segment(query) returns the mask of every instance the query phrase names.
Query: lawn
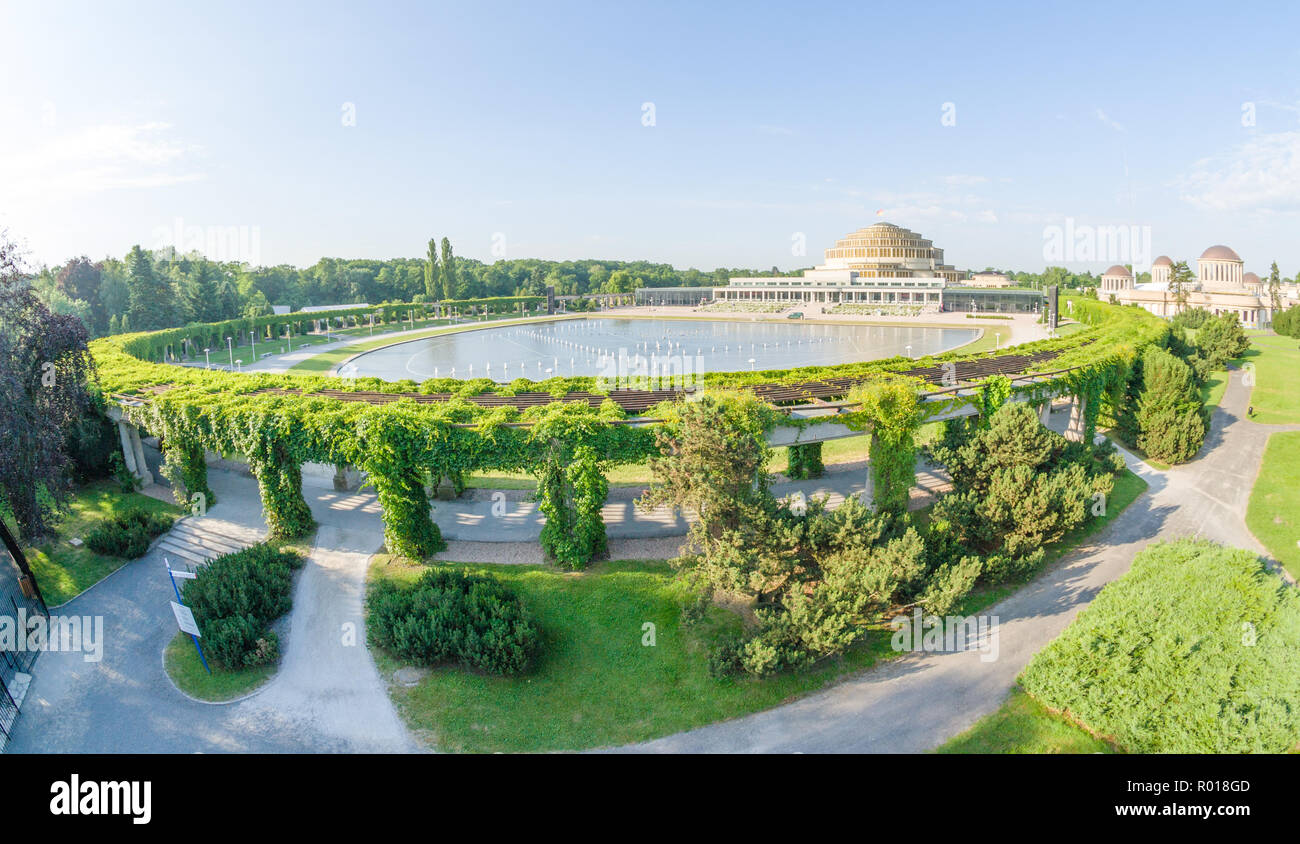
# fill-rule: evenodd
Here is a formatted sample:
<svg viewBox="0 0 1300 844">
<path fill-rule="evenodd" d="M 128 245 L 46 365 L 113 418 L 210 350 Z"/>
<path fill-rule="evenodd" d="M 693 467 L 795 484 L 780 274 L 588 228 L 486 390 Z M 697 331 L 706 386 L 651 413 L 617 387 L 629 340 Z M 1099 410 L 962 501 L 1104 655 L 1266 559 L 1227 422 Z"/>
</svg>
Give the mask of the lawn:
<svg viewBox="0 0 1300 844">
<path fill-rule="evenodd" d="M 434 669 L 415 686 L 390 688 L 399 711 L 417 733 L 433 735 L 440 750 L 471 752 L 528 752 L 577 749 L 637 742 L 763 709 L 823 687 L 842 674 L 867 667 L 890 654 L 888 632 L 875 633 L 843 656 L 829 659 L 809 670 L 762 680 L 751 678 L 713 679 L 707 672 L 707 643 L 727 630 L 740 630 L 740 616 L 715 607 L 706 622 L 689 631 L 680 625 L 680 609 L 694 597 L 664 562 L 606 562 L 578 574 L 533 566 L 465 565 L 465 570 L 492 574 L 518 593 L 544 633 L 543 654 L 533 673 L 517 678 L 490 676 L 453 668 Z M 372 562 L 370 577 L 413 581 L 426 567 L 381 555 Z M 401 664 L 378 650 L 376 656 L 381 672 L 388 676 Z M 646 623 L 654 624 L 655 645 L 642 645 Z"/>
<path fill-rule="evenodd" d="M 53 536 L 34 546 L 23 549 L 41 590 L 49 606 L 61 605 L 130 561 L 119 558 L 100 555 L 83 546 L 75 548 L 68 540 L 74 538 L 83 538 L 92 526 L 102 519 L 112 517 L 134 508 L 180 515 L 184 512 L 175 505 L 137 493 L 123 493 L 114 481 L 101 481 L 84 486 L 76 492 L 68 510 L 55 525 Z"/>
<path fill-rule="evenodd" d="M 1300 578 L 1300 431 L 1273 434 L 1268 442 L 1259 473 L 1252 491 L 1246 518 L 1247 524 L 1252 533 L 1293 576 Z"/>
<path fill-rule="evenodd" d="M 583 315 L 556 315 L 519 319 L 510 315 L 500 315 L 478 322 L 461 323 L 454 326 L 434 328 L 424 331 L 418 331 L 401 338 L 383 337 L 377 336 L 373 339 L 320 353 L 291 367 L 290 372 L 326 372 L 338 364 L 357 354 L 401 342 L 477 329 L 489 322 L 513 319 L 515 324 L 562 319 L 579 318 Z M 357 334 L 365 334 L 363 329 Z"/>
<path fill-rule="evenodd" d="M 716 680 L 707 673 L 708 646 L 721 634 L 740 629 L 740 618 L 726 609 L 713 607 L 707 623 L 690 630 L 680 626 L 680 609 L 694 597 L 664 562 L 622 562 L 602 563 L 585 572 L 572 573 L 534 566 L 448 564 L 498 577 L 519 594 L 545 634 L 542 662 L 531 675 L 513 679 L 487 676 L 453 668 L 434 669 L 413 688 L 394 686 L 389 690 L 401 714 L 417 733 L 434 736 L 440 750 L 473 752 L 569 750 L 637 742 L 776 706 L 893 656 L 887 631 L 874 631 L 846 655 L 823 661 L 810 670 L 760 680 L 746 677 Z M 1127 472 L 1118 478 L 1105 515 L 1066 535 L 1053 549 L 1048 561 L 1056 560 L 1108 524 L 1147 487 L 1141 479 Z M 369 577 L 412 581 L 427 567 L 381 554 L 373 559 Z M 956 613 L 977 614 L 1020 587 L 1013 584 L 971 593 Z M 376 650 L 380 671 L 389 677 L 402 664 Z M 655 624 L 656 646 L 641 645 L 644 623 Z"/>
<path fill-rule="evenodd" d="M 1294 376 L 1300 369 L 1300 340 L 1276 335 L 1251 336 L 1251 348 L 1244 356 L 1245 361 L 1254 365 L 1255 384 L 1250 401 L 1255 411 L 1253 421 L 1269 424 L 1300 423 L 1300 390 L 1295 389 Z"/>
<path fill-rule="evenodd" d="M 1061 716 L 1048 710 L 1017 686 L 1000 709 L 976 722 L 972 727 L 937 748 L 935 752 L 945 754 L 1058 754 L 1113 753 L 1114 749 L 1106 742 L 1093 736 Z"/>
<path fill-rule="evenodd" d="M 190 635 L 179 631 L 168 644 L 164 653 L 164 666 L 170 678 L 180 690 L 191 697 L 210 702 L 225 702 L 247 695 L 267 681 L 275 673 L 275 664 L 229 671 L 213 666 L 211 675 L 204 669 Z"/>
<path fill-rule="evenodd" d="M 828 467 L 840 464 L 866 460 L 868 455 L 869 438 L 864 435 L 824 442 L 822 453 L 823 464 Z M 493 472 L 470 474 L 466 479 L 466 486 L 470 488 L 497 489 L 535 489 L 535 478 L 527 472 Z M 647 463 L 616 466 L 607 471 L 606 476 L 611 486 L 640 487 L 649 485 L 653 477 Z M 773 456 L 768 465 L 768 472 L 783 473 L 788 469 L 788 449 L 783 446 L 773 449 Z M 918 444 L 927 443 L 938 435 L 940 423 L 929 423 L 920 428 L 917 438 Z"/>
<path fill-rule="evenodd" d="M 1110 737 L 1119 750 L 1143 753 L 1207 753 L 1286 752 L 1300 743 L 1300 651 L 1295 648 L 1300 625 L 1300 598 L 1251 551 L 1223 547 L 1207 541 L 1186 540 L 1153 543 L 1137 554 L 1128 573 L 1106 586 L 1059 637 L 1038 653 L 1020 675 L 1019 682 L 1026 692 L 1049 709 L 1065 713 L 1094 734 Z"/>
</svg>

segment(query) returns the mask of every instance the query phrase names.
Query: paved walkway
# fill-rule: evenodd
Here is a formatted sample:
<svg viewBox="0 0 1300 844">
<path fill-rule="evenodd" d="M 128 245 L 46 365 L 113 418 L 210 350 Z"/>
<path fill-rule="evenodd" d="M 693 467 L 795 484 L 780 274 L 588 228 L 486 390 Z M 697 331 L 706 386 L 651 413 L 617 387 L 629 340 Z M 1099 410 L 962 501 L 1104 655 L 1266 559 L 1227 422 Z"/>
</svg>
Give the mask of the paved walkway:
<svg viewBox="0 0 1300 844">
<path fill-rule="evenodd" d="M 33 683 L 8 752 L 296 752 L 407 751 L 418 749 L 396 715 L 364 642 L 362 603 L 367 559 L 382 543 L 382 522 L 373 493 L 337 493 L 326 479 L 304 478 L 304 493 L 320 525 L 314 550 L 298 581 L 279 673 L 261 692 L 228 706 L 197 703 L 178 693 L 162 671 L 161 651 L 176 629 L 168 606 L 172 596 L 158 549 L 129 564 L 59 610 L 62 615 L 103 615 L 107 635 L 102 663 L 85 663 L 78 653 L 46 653 L 38 660 Z M 628 749 L 660 752 L 857 751 L 916 752 L 932 748 L 997 708 L 1032 655 L 1057 635 L 1106 583 L 1124 574 L 1137 551 L 1154 539 L 1199 535 L 1264 553 L 1244 525 L 1245 510 L 1269 433 L 1300 426 L 1265 426 L 1243 421 L 1249 394 L 1234 371 L 1201 458 L 1169 472 L 1158 472 L 1126 454 L 1130 467 L 1147 480 L 1151 488 L 1113 522 L 1107 530 L 988 612 L 999 617 L 999 660 L 981 663 L 978 653 L 906 656 L 852 677 L 827 690 L 775 709 L 666 738 Z M 265 530 L 255 483 L 241 474 L 213 471 L 209 479 L 220 500 L 204 519 L 224 534 L 260 537 Z M 638 522 L 628 502 L 613 501 L 611 550 L 617 558 L 648 548 L 662 557 L 686 523 Z M 840 496 L 861 490 L 865 469 L 852 465 L 821 480 L 777 486 L 781 495 L 797 489 Z M 451 551 L 498 560 L 506 545 L 454 540 Z M 537 518 L 521 513 L 514 529 L 530 536 Z M 467 512 L 438 502 L 439 521 Z M 463 530 L 455 518 L 447 529 Z"/>
<path fill-rule="evenodd" d="M 1128 465 L 1151 486 L 1103 532 L 986 613 L 997 618 L 999 658 L 986 664 L 978 651 L 946 654 L 910 654 L 849 678 L 827 690 L 775 709 L 667 737 L 627 749 L 646 752 L 860 752 L 911 753 L 929 751 L 994 711 L 1003 703 L 1020 671 L 1038 651 L 1056 637 L 1106 584 L 1125 574 L 1137 552 L 1154 540 L 1198 536 L 1267 554 L 1245 526 L 1244 515 L 1269 434 L 1281 430 L 1296 430 L 1299 426 L 1261 426 L 1244 419 L 1250 391 L 1242 385 L 1239 372 L 1233 371 L 1200 459 L 1163 473 L 1126 454 Z"/>
<path fill-rule="evenodd" d="M 365 644 L 362 603 L 366 562 L 383 539 L 374 496 L 341 496 L 322 483 L 307 480 L 304 491 L 321 526 L 314 549 L 297 582 L 279 673 L 256 695 L 234 704 L 214 705 L 192 701 L 177 691 L 163 671 L 161 653 L 177 629 L 168 603 L 174 598 L 160 550 L 153 549 L 56 611 L 61 615 L 104 616 L 105 644 L 102 662 L 86 664 L 79 653 L 44 653 L 37 662 L 33 683 L 7 752 L 377 752 L 418 750 L 394 711 Z M 266 530 L 254 481 L 234 473 L 212 472 L 209 481 L 220 500 L 203 520 L 222 533 L 260 539 Z"/>
</svg>

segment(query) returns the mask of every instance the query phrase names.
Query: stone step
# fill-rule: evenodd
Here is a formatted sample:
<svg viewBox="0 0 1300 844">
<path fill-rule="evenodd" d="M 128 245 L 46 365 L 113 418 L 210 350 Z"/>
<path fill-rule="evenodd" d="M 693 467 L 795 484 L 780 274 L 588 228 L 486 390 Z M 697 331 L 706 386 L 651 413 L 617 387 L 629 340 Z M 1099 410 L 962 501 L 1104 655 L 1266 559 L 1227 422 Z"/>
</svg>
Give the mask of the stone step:
<svg viewBox="0 0 1300 844">
<path fill-rule="evenodd" d="M 226 535 L 210 531 L 204 528 L 191 525 L 183 521 L 177 523 L 170 533 L 170 537 L 222 553 L 232 553 L 249 547 L 249 543 L 238 541 Z"/>
<path fill-rule="evenodd" d="M 219 555 L 191 545 L 165 538 L 158 543 L 157 548 L 167 555 L 181 558 L 191 564 L 202 565 Z"/>
</svg>

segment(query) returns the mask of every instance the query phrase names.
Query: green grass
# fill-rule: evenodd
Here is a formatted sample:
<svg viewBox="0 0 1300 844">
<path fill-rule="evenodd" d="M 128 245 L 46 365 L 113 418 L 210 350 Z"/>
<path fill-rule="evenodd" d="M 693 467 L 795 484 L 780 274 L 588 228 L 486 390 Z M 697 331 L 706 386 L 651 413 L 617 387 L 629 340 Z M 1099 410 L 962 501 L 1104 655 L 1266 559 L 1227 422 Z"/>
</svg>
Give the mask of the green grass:
<svg viewBox="0 0 1300 844">
<path fill-rule="evenodd" d="M 211 675 L 204 669 L 190 635 L 179 631 L 166 646 L 164 654 L 164 666 L 169 676 L 178 688 L 191 697 L 210 702 L 221 702 L 233 700 L 247 695 L 265 683 L 273 676 L 276 666 L 268 665 L 229 671 L 213 666 Z"/>
<path fill-rule="evenodd" d="M 137 493 L 123 493 L 114 481 L 101 481 L 84 486 L 76 492 L 67 511 L 56 523 L 52 536 L 34 546 L 23 549 L 42 592 L 50 607 L 62 604 L 126 564 L 129 560 L 97 554 L 85 546 L 74 547 L 67 541 L 72 538 L 83 538 L 99 520 L 116 516 L 135 508 L 180 515 L 184 512 L 175 505 Z"/>
<path fill-rule="evenodd" d="M 608 562 L 581 573 L 565 573 L 535 566 L 465 565 L 466 570 L 491 574 L 517 592 L 543 632 L 544 643 L 539 664 L 529 675 L 513 678 L 489 676 L 454 668 L 435 668 L 413 688 L 392 686 L 391 693 L 399 711 L 416 732 L 435 740 L 440 750 L 477 752 L 569 750 L 637 742 L 768 708 L 827 685 L 842 674 L 868 667 L 878 659 L 891 655 L 888 632 L 875 633 L 842 656 L 825 660 L 808 670 L 762 680 L 747 677 L 716 680 L 707 673 L 707 645 L 720 634 L 741 628 L 740 616 L 718 607 L 694 630 L 680 627 L 680 608 L 693 598 L 664 562 Z M 371 565 L 370 577 L 413 581 L 426 567 L 379 555 Z M 382 672 L 389 676 L 401 664 L 378 650 L 375 656 Z M 654 647 L 642 645 L 644 623 L 656 625 Z"/>
<path fill-rule="evenodd" d="M 822 453 L 823 464 L 828 467 L 865 460 L 868 456 L 869 438 L 864 435 L 824 442 Z M 468 475 L 466 479 L 466 486 L 470 488 L 495 489 L 535 489 L 536 483 L 532 475 L 526 472 L 507 472 L 493 471 Z M 607 471 L 606 476 L 611 486 L 638 487 L 649 485 L 653 477 L 647 463 L 616 466 Z M 788 469 L 788 447 L 781 446 L 773 449 L 773 456 L 768 465 L 768 472 L 783 473 Z M 939 435 L 940 423 L 928 423 L 919 429 L 917 437 L 918 444 L 925 444 Z"/>
<path fill-rule="evenodd" d="M 1300 649 L 1295 648 L 1300 626 L 1300 597 L 1277 574 L 1267 570 L 1254 552 L 1223 547 L 1206 541 L 1183 540 L 1151 544 L 1136 556 L 1128 573 L 1105 587 L 1060 636 L 1035 656 L 1018 678 L 1025 691 L 1051 710 L 1066 713 L 1093 734 L 1109 737 L 1121 751 L 1147 753 L 1208 753 L 1285 752 L 1300 744 Z"/>
<path fill-rule="evenodd" d="M 1113 753 L 1114 749 L 1107 743 L 1045 708 L 1017 686 L 998 711 L 981 719 L 970 728 L 939 747 L 934 752 L 945 754 L 1059 754 Z"/>
<path fill-rule="evenodd" d="M 1281 424 L 1300 423 L 1300 390 L 1295 389 L 1295 373 L 1300 370 L 1300 340 L 1276 335 L 1251 336 L 1251 349 L 1244 355 L 1244 361 L 1255 366 L 1255 382 L 1250 401 L 1255 411 L 1253 421 L 1269 424 Z"/>
<path fill-rule="evenodd" d="M 1251 494 L 1246 519 L 1249 529 L 1275 559 L 1282 563 L 1294 577 L 1300 578 L 1300 472 L 1300 432 L 1285 432 L 1272 435 L 1269 439 L 1258 476 Z"/>
<path fill-rule="evenodd" d="M 1200 385 L 1200 397 L 1203 405 L 1211 411 L 1220 405 L 1229 380 L 1227 370 L 1220 370 L 1209 375 L 1204 383 Z"/>
<path fill-rule="evenodd" d="M 741 629 L 740 616 L 715 606 L 706 623 L 690 631 L 679 626 L 680 609 L 693 595 L 663 562 L 610 562 L 578 574 L 536 566 L 464 565 L 465 570 L 492 574 L 516 590 L 545 633 L 544 656 L 533 674 L 515 679 L 486 676 L 453 668 L 433 669 L 415 688 L 391 687 L 393 699 L 409 725 L 444 750 L 473 752 L 569 750 L 641 741 L 775 706 L 828 685 L 839 677 L 892 657 L 888 631 L 872 631 L 855 649 L 803 671 L 762 680 L 746 677 L 715 680 L 706 673 L 708 647 L 721 634 Z M 1117 477 L 1106 515 L 1067 535 L 1054 546 L 1048 560 L 1055 560 L 1110 523 L 1147 485 L 1129 472 Z M 412 581 L 426 567 L 382 554 L 373 559 L 369 577 Z M 955 613 L 976 614 L 1020 588 L 1014 584 L 972 592 Z M 642 624 L 654 622 L 658 641 L 653 649 L 641 646 Z M 382 672 L 390 676 L 401 663 L 379 651 L 375 653 Z"/>
<path fill-rule="evenodd" d="M 320 353 L 291 367 L 290 372 L 326 372 L 345 360 L 362 352 L 373 350 L 397 343 L 477 329 L 489 322 L 516 319 L 516 324 L 567 319 L 574 319 L 574 315 L 556 315 L 519 319 L 508 315 L 504 315 L 479 322 L 459 323 L 454 326 L 447 326 L 411 333 L 401 338 L 383 337 L 377 336 L 373 339 Z"/>
</svg>

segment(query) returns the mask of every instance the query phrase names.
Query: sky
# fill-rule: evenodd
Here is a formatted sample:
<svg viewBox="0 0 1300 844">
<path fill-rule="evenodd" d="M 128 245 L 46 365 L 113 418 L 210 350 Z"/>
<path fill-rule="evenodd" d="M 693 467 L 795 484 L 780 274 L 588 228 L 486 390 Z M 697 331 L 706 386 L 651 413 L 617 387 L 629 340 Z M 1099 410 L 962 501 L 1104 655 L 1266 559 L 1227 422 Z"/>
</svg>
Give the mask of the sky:
<svg viewBox="0 0 1300 844">
<path fill-rule="evenodd" d="M 787 3 L 352 3 L 0 2 L 0 223 L 34 266 L 125 254 L 132 245 L 199 247 L 214 258 L 306 266 L 322 258 L 422 257 L 429 237 L 449 237 L 458 254 L 476 258 L 641 259 L 698 267 L 810 267 L 844 234 L 882 219 L 921 232 L 958 268 L 1040 271 L 1048 263 L 1097 272 L 1114 263 L 1148 264 L 1158 254 L 1191 260 L 1212 243 L 1232 246 L 1261 276 L 1275 259 L 1287 277 L 1300 273 L 1300 4 L 1288 3 Z M 1087 252 L 1086 232 L 1117 226 L 1136 236 Z"/>
</svg>

